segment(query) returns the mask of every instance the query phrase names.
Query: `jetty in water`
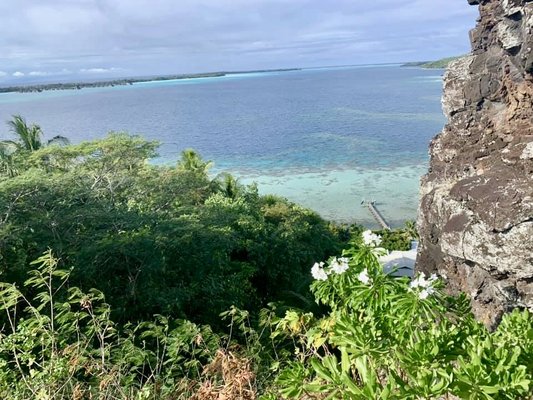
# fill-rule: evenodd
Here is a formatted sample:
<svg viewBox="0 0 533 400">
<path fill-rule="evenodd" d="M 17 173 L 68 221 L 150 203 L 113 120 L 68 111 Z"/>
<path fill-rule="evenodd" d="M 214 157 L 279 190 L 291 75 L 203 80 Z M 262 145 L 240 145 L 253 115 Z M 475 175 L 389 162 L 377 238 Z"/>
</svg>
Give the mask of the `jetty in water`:
<svg viewBox="0 0 533 400">
<path fill-rule="evenodd" d="M 387 230 L 391 230 L 391 228 L 377 208 L 376 209 L 375 201 L 370 201 L 362 200 L 361 204 L 367 207 L 372 215 L 378 223 L 382 228 Z"/>
</svg>

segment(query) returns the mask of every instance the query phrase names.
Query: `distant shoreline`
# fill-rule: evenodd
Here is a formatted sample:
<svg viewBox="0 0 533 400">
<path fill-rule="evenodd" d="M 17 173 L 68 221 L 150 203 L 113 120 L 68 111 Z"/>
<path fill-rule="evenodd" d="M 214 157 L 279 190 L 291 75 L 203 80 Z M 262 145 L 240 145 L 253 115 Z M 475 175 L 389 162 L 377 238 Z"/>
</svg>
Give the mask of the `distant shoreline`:
<svg viewBox="0 0 533 400">
<path fill-rule="evenodd" d="M 0 93 L 31 93 L 55 90 L 80 90 L 84 88 L 93 88 L 110 87 L 132 85 L 135 83 L 140 83 L 166 81 L 189 79 L 222 77 L 229 75 L 274 72 L 283 72 L 298 71 L 302 68 L 290 68 L 286 69 L 278 69 L 262 70 L 242 71 L 230 72 L 230 71 L 206 73 L 171 75 L 150 77 L 132 78 L 123 78 L 119 79 L 89 82 L 56 83 L 42 84 L 22 85 L 18 86 L 0 87 Z"/>
<path fill-rule="evenodd" d="M 315 69 L 313 68 L 281 68 L 279 69 L 271 69 L 240 71 L 227 71 L 185 74 L 123 78 L 112 79 L 97 81 L 54 83 L 29 84 L 0 87 L 0 94 L 5 93 L 37 93 L 46 91 L 67 90 L 80 90 L 86 88 L 99 88 L 121 86 L 126 86 L 141 83 L 158 82 L 189 79 L 210 78 L 224 77 L 230 75 L 277 72 L 281 72 L 300 71 L 306 69 Z M 416 67 L 428 69 L 444 69 L 449 62 L 460 57 L 452 57 L 435 61 L 424 61 L 401 63 L 392 63 L 402 67 Z M 390 63 L 385 63 L 381 64 L 345 65 L 347 66 L 362 66 L 393 65 Z M 336 68 L 345 67 L 346 66 L 330 66 Z M 328 67 L 314 67 L 317 68 L 330 68 Z"/>
<path fill-rule="evenodd" d="M 446 69 L 449 64 L 453 61 L 458 60 L 456 59 L 460 58 L 464 56 L 458 56 L 454 57 L 449 57 L 434 61 L 426 61 L 412 62 L 404 63 L 401 67 L 418 67 L 426 69 Z"/>
</svg>

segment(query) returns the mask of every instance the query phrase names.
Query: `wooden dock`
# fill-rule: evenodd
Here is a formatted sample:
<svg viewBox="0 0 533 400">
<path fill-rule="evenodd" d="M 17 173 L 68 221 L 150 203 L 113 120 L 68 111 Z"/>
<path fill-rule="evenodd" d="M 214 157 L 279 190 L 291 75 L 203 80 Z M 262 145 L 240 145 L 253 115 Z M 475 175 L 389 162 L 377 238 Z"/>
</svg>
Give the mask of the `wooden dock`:
<svg viewBox="0 0 533 400">
<path fill-rule="evenodd" d="M 391 230 L 391 228 L 379 211 L 376 207 L 374 201 L 367 201 L 363 200 L 362 204 L 367 206 L 367 207 L 372 215 L 378 223 L 382 228 L 387 230 Z"/>
</svg>

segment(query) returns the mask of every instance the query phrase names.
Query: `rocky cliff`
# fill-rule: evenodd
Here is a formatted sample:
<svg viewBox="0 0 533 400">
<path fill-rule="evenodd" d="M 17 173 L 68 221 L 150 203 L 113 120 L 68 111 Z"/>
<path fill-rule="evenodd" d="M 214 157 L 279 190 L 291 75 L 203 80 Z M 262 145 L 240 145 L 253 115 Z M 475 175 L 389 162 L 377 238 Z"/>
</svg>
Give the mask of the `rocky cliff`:
<svg viewBox="0 0 533 400">
<path fill-rule="evenodd" d="M 474 314 L 489 326 L 496 324 L 502 313 L 514 307 L 533 307 L 533 0 L 468 0 L 469 4 L 479 6 L 480 16 L 476 28 L 471 31 L 472 54 L 450 64 L 444 79 L 443 109 L 449 122 L 430 145 L 430 169 L 422 181 L 418 225 L 421 237 L 417 269 L 429 273 L 436 272 L 447 278 L 452 291 L 462 290 L 471 296 Z"/>
</svg>

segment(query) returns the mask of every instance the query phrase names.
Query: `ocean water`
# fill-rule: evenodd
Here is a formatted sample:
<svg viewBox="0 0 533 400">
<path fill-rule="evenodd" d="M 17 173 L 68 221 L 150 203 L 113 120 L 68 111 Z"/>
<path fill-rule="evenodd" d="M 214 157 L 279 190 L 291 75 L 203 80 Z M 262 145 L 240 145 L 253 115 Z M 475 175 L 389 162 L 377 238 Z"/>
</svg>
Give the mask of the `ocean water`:
<svg viewBox="0 0 533 400">
<path fill-rule="evenodd" d="M 160 157 L 154 162 L 174 164 L 184 148 L 194 148 L 206 159 L 214 161 L 213 175 L 222 171 L 232 172 L 245 184 L 256 182 L 261 193 L 278 194 L 315 210 L 328 219 L 345 222 L 359 222 L 371 227 L 376 225 L 368 211 L 360 205 L 362 199 L 373 200 L 386 219 L 395 227 L 417 216 L 419 178 L 427 170 L 429 141 L 441 129 L 445 121 L 440 105 L 442 71 L 400 67 L 395 65 L 308 69 L 292 71 L 230 75 L 223 77 L 140 83 L 128 86 L 22 94 L 16 93 L 0 94 L 0 121 L 8 121 L 13 114 L 22 114 L 28 121 L 40 124 L 46 136 L 65 135 L 75 142 L 103 137 L 109 131 L 125 131 L 160 141 Z M 0 137 L 7 138 L 7 125 L 0 125 Z"/>
</svg>

